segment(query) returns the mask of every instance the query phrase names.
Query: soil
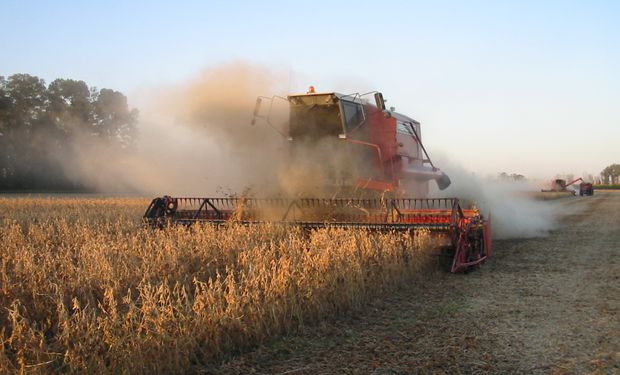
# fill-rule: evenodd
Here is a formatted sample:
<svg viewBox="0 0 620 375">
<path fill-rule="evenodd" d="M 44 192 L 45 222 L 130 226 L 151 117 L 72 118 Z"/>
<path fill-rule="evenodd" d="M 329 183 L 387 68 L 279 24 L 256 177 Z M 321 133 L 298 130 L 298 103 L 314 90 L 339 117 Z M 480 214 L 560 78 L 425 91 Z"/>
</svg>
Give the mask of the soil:
<svg viewBox="0 0 620 375">
<path fill-rule="evenodd" d="M 620 191 L 596 191 L 593 197 L 570 197 L 542 203 L 564 208 L 558 228 L 545 237 L 528 239 L 498 240 L 494 242 L 494 256 L 482 268 L 466 274 L 455 275 L 434 271 L 419 283 L 376 300 L 365 309 L 306 328 L 304 332 L 278 339 L 247 353 L 234 356 L 214 367 L 200 370 L 205 373 L 314 374 L 502 373 L 544 374 L 585 373 L 620 374 Z"/>
</svg>

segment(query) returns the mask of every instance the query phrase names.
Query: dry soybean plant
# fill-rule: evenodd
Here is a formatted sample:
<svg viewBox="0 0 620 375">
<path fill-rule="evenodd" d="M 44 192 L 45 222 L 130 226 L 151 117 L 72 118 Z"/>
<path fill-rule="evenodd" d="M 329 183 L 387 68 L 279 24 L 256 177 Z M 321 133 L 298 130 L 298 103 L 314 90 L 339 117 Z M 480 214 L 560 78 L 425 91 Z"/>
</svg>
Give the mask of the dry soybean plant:
<svg viewBox="0 0 620 375">
<path fill-rule="evenodd" d="M 428 268 L 431 239 L 425 231 L 412 234 L 372 233 L 362 230 L 325 229 L 307 232 L 298 229 L 267 225 L 246 227 L 233 225 L 217 228 L 210 225 L 195 225 L 190 228 L 176 227 L 155 230 L 143 227 L 139 219 L 147 201 L 141 199 L 17 198 L 0 198 L 0 236 L 2 240 L 0 258 L 0 372 L 138 373 L 191 371 L 216 359 L 223 354 L 250 348 L 278 335 L 296 331 L 304 325 L 363 306 L 371 297 L 414 281 Z"/>
</svg>

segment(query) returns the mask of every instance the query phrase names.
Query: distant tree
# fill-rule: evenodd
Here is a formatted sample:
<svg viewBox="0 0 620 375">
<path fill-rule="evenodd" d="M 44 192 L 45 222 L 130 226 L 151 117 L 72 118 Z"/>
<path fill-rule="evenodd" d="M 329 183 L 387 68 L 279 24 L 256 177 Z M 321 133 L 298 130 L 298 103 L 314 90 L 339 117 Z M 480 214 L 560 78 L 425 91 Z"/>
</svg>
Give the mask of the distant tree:
<svg viewBox="0 0 620 375">
<path fill-rule="evenodd" d="M 601 176 L 604 183 L 617 184 L 620 180 L 620 164 L 612 164 L 607 167 L 601 172 Z"/>
<path fill-rule="evenodd" d="M 91 91 L 85 82 L 67 79 L 56 79 L 48 86 L 48 94 L 49 102 L 48 115 L 50 119 L 58 129 L 68 133 L 80 129 L 85 130 L 92 125 L 93 105 L 91 101 Z"/>
<path fill-rule="evenodd" d="M 9 98 L 5 88 L 6 84 L 6 80 L 4 76 L 0 76 L 0 133 L 6 132 L 6 122 L 8 118 L 8 112 L 10 105 L 10 98 Z"/>
<path fill-rule="evenodd" d="M 38 120 L 40 120 L 45 110 L 46 100 L 47 93 L 45 83 L 42 79 L 26 74 L 16 74 L 11 76 L 4 82 L 3 87 L 8 99 L 8 126 L 17 129 L 28 130 L 33 127 Z"/>
<path fill-rule="evenodd" d="M 525 176 L 524 176 L 520 174 L 513 173 L 509 174 L 505 172 L 501 172 L 500 174 L 499 172 L 498 178 L 503 181 L 521 181 L 525 180 Z"/>
<path fill-rule="evenodd" d="M 2 153 L 4 182 L 11 181 L 15 184 L 14 188 L 20 188 L 37 176 L 37 169 L 41 166 L 39 162 L 40 153 L 36 146 L 37 140 L 37 134 L 44 125 L 44 117 L 47 100 L 47 93 L 45 83 L 42 79 L 26 74 L 15 74 L 2 81 L 2 88 L 6 106 L 1 116 L 3 120 L 3 142 Z"/>
<path fill-rule="evenodd" d="M 7 135 L 8 124 L 7 122 L 9 118 L 8 113 L 10 106 L 10 100 L 6 88 L 6 80 L 4 76 L 0 76 L 0 181 L 6 180 L 9 170 L 10 163 L 9 158 L 9 154 L 7 150 L 9 146 L 8 144 Z"/>
<path fill-rule="evenodd" d="M 7 78 L 0 76 L 0 189 L 43 189 L 70 188 L 77 187 L 64 176 L 62 162 L 68 158 L 77 157 L 74 151 L 84 143 L 87 153 L 92 142 L 100 142 L 126 150 L 135 144 L 137 111 L 129 109 L 126 96 L 114 90 L 89 88 L 85 82 L 69 79 L 56 79 L 48 87 L 41 78 L 25 74 L 15 74 Z"/>
<path fill-rule="evenodd" d="M 93 103 L 94 109 L 94 125 L 93 129 L 94 133 L 107 141 L 116 141 L 123 147 L 129 147 L 134 143 L 136 129 L 135 126 L 137 121 L 138 113 L 136 109 L 130 110 L 128 106 L 127 99 L 122 93 L 108 89 L 102 89 L 96 96 Z"/>
</svg>

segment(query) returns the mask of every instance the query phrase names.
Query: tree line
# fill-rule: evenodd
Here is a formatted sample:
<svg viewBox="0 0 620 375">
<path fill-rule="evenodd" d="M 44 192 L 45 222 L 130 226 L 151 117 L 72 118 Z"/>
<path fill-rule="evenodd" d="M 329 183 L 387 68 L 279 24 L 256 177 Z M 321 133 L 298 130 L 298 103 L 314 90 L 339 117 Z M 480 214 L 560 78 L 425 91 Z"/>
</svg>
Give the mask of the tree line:
<svg viewBox="0 0 620 375">
<path fill-rule="evenodd" d="M 608 166 L 601 172 L 601 182 L 604 184 L 616 184 L 620 183 L 620 164 L 612 164 Z"/>
<path fill-rule="evenodd" d="M 65 161 L 81 157 L 93 144 L 104 145 L 117 148 L 119 152 L 126 152 L 135 145 L 138 110 L 129 108 L 126 96 L 120 92 L 105 88 L 100 90 L 94 87 L 90 87 L 83 81 L 68 79 L 57 79 L 46 85 L 44 80 L 38 77 L 26 74 L 15 74 L 6 78 L 0 75 L 0 190 L 47 189 L 73 190 L 86 188 L 79 182 L 67 177 Z"/>
</svg>

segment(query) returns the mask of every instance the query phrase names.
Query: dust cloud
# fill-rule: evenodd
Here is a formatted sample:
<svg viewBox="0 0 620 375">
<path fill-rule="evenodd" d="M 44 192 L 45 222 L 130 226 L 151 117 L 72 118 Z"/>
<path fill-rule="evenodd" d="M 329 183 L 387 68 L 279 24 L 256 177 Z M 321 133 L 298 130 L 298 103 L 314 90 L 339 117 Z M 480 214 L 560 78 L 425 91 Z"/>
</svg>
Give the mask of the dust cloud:
<svg viewBox="0 0 620 375">
<path fill-rule="evenodd" d="M 286 75 L 265 68 L 244 63 L 235 63 L 208 69 L 194 79 L 179 85 L 158 88 L 142 98 L 138 145 L 130 154 L 85 140 L 75 143 L 74 157 L 63 161 L 69 177 L 105 192 L 135 192 L 146 195 L 159 196 L 166 194 L 181 196 L 236 195 L 249 192 L 256 196 L 273 196 L 279 194 L 290 196 L 325 194 L 324 188 L 331 177 L 325 175 L 325 170 L 353 171 L 349 150 L 335 149 L 333 145 L 314 142 L 306 147 L 298 147 L 297 157 L 292 159 L 294 164 L 285 165 L 288 140 L 280 133 L 286 133 L 285 125 L 274 117 L 273 128 L 263 121 L 251 126 L 251 121 L 256 97 L 260 95 L 286 94 Z M 451 178 L 452 184 L 447 190 L 433 192 L 434 196 L 457 197 L 463 200 L 465 206 L 475 203 L 484 215 L 491 214 L 495 236 L 499 238 L 517 238 L 541 236 L 554 228 L 557 205 L 535 200 L 530 192 L 540 191 L 538 187 L 526 182 L 521 183 L 477 176 L 446 160 L 437 163 Z"/>
<path fill-rule="evenodd" d="M 263 197 L 283 196 L 292 197 L 310 196 L 324 197 L 351 193 L 338 190 L 338 184 L 355 174 L 364 176 L 359 160 L 353 163 L 350 149 L 331 139 L 295 140 L 295 156 L 289 155 L 288 127 L 288 101 L 276 98 L 272 104 L 267 100 L 263 101 L 260 115 L 270 114 L 270 122 L 263 119 L 251 124 L 257 96 L 287 95 L 288 74 L 241 62 L 209 68 L 194 78 L 178 85 L 157 88 L 139 97 L 140 118 L 138 126 L 139 136 L 135 150 L 127 152 L 91 141 L 87 136 L 76 140 L 71 154 L 79 157 L 59 156 L 68 176 L 73 180 L 102 192 L 131 192 L 151 196 L 171 195 L 178 196 L 230 196 L 247 195 Z"/>
<path fill-rule="evenodd" d="M 277 73 L 264 68 L 243 63 L 235 63 L 215 67 L 204 71 L 197 77 L 179 85 L 157 88 L 138 100 L 140 107 L 139 136 L 136 148 L 129 153 L 87 140 L 75 140 L 72 160 L 63 157 L 62 164 L 67 166 L 66 172 L 69 177 L 101 192 L 132 192 L 148 195 L 187 195 L 191 196 L 224 195 L 233 195 L 249 189 L 258 194 L 270 194 L 280 169 L 281 154 L 286 141 L 280 133 L 265 124 L 250 125 L 256 97 L 280 92 L 279 82 L 286 82 Z"/>
<path fill-rule="evenodd" d="M 357 178 L 367 177 L 368 173 L 374 170 L 372 161 L 366 161 L 358 146 L 348 144 L 332 137 L 325 137 L 310 141 L 297 140 L 293 150 L 286 159 L 289 163 L 284 163 L 278 179 L 278 188 L 282 195 L 289 197 L 341 198 L 346 197 L 363 198 L 364 192 L 360 189 L 356 189 Z M 370 195 L 375 196 L 376 192 Z"/>
<path fill-rule="evenodd" d="M 546 235 L 557 226 L 557 215 L 561 213 L 561 207 L 550 202 L 538 200 L 534 197 L 540 191 L 535 183 L 528 181 L 503 180 L 496 177 L 483 177 L 473 173 L 443 157 L 444 161 L 439 159 L 438 165 L 450 176 L 452 183 L 450 187 L 442 192 L 434 191 L 432 196 L 455 197 L 459 198 L 465 207 L 474 204 L 485 217 L 491 216 L 494 237 L 500 239 L 541 237 Z"/>
</svg>

